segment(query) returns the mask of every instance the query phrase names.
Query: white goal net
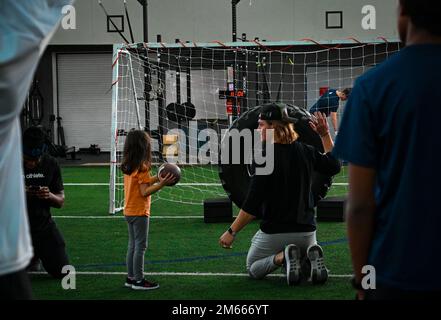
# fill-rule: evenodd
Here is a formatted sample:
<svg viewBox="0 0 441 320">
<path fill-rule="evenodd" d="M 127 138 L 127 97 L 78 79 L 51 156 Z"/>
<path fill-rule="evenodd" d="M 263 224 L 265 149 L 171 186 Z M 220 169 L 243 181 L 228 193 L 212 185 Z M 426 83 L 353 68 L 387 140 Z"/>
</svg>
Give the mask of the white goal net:
<svg viewBox="0 0 441 320">
<path fill-rule="evenodd" d="M 219 178 L 218 169 L 218 149 L 215 144 L 221 142 L 222 134 L 238 116 L 263 103 L 276 100 L 280 90 L 278 100 L 309 110 L 325 91 L 332 89 L 352 88 L 356 78 L 400 49 L 400 44 L 381 39 L 368 43 L 361 43 L 349 40 L 339 44 L 319 44 L 311 41 L 289 42 L 266 42 L 210 43 L 201 44 L 189 43 L 164 44 L 160 43 L 118 45 L 114 47 L 113 65 L 111 149 L 110 200 L 109 210 L 112 215 L 124 208 L 123 175 L 119 167 L 126 135 L 132 129 L 146 130 L 152 138 L 153 156 L 153 174 L 164 161 L 177 162 L 182 171 L 182 179 L 176 186 L 163 189 L 152 197 L 152 202 L 159 201 L 165 205 L 201 205 L 204 199 L 226 197 Z M 333 188 L 329 191 L 334 195 L 344 195 L 347 191 L 347 176 L 344 167 L 342 173 L 334 179 Z M 344 110 L 344 102 L 340 102 L 338 121 Z M 330 121 L 331 134 L 333 129 Z"/>
</svg>

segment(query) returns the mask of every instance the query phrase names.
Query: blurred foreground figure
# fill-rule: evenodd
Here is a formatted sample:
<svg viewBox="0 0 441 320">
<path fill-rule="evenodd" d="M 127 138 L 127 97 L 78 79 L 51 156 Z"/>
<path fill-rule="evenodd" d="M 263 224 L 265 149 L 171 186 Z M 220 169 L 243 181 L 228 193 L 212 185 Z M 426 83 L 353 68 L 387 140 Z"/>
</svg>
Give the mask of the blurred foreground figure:
<svg viewBox="0 0 441 320">
<path fill-rule="evenodd" d="M 441 172 L 439 168 L 441 141 L 438 136 L 441 116 L 441 92 L 439 88 L 439 76 L 441 72 L 441 0 L 400 0 L 398 15 L 398 30 L 405 48 L 380 65 L 358 78 L 346 106 L 333 154 L 349 162 L 349 193 L 347 207 L 348 236 L 355 276 L 353 283 L 359 299 L 416 299 L 439 298 L 441 294 L 441 280 L 436 271 L 441 262 L 441 241 L 438 234 L 441 221 L 441 212 L 439 203 Z M 366 264 L 375 267 L 375 280 L 370 269 L 370 284 L 376 288 L 363 287 L 363 268 Z"/>
<path fill-rule="evenodd" d="M 62 7 L 73 2 L 65 0 L 56 1 L 44 0 L 23 1 L 9 0 L 3 0 L 0 4 L 0 300 L 7 299 L 31 299 L 31 286 L 25 270 L 33 255 L 25 202 L 25 194 L 23 178 L 21 136 L 19 116 L 40 57 L 62 16 Z"/>
</svg>

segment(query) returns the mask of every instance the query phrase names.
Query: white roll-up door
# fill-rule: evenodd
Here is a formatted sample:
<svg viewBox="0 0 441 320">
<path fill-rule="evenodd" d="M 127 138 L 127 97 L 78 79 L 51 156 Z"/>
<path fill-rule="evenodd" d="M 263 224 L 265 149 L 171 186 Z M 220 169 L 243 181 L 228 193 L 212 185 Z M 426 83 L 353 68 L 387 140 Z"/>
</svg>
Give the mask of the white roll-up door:
<svg viewBox="0 0 441 320">
<path fill-rule="evenodd" d="M 76 54 L 57 54 L 58 115 L 62 117 L 62 124 L 64 128 L 65 139 L 67 147 L 87 148 L 93 144 L 97 145 L 101 150 L 106 152 L 110 151 L 110 133 L 112 98 L 111 86 L 112 80 L 112 53 L 78 53 Z"/>
</svg>

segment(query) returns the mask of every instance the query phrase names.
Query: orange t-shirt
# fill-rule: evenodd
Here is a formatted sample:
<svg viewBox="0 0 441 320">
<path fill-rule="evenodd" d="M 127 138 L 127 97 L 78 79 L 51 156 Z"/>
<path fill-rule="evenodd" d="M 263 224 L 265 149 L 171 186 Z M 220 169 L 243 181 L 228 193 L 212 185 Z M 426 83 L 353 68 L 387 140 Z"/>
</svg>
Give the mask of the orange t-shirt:
<svg viewBox="0 0 441 320">
<path fill-rule="evenodd" d="M 149 170 L 139 171 L 135 171 L 130 175 L 124 174 L 124 193 L 125 197 L 124 216 L 150 216 L 151 196 L 144 197 L 141 193 L 140 188 L 140 184 L 148 184 L 151 182 L 152 178 Z"/>
</svg>

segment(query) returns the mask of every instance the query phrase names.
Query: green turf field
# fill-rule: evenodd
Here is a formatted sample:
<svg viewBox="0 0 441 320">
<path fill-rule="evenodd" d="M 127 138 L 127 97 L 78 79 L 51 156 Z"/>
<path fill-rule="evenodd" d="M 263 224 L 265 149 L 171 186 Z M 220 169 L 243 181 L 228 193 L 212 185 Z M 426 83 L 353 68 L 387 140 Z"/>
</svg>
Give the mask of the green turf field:
<svg viewBox="0 0 441 320">
<path fill-rule="evenodd" d="M 320 223 L 318 227 L 318 240 L 323 245 L 326 262 L 331 274 L 329 281 L 324 286 L 312 286 L 309 282 L 297 287 L 288 287 L 284 277 L 278 272 L 264 280 L 258 281 L 249 279 L 246 275 L 245 265 L 246 253 L 252 236 L 258 229 L 258 223 L 252 223 L 239 234 L 232 250 L 222 249 L 217 243 L 219 236 L 229 227 L 229 223 L 207 224 L 203 222 L 202 206 L 166 201 L 168 192 L 165 188 L 152 204 L 152 215 L 145 269 L 148 278 L 152 278 L 160 284 L 160 289 L 149 292 L 137 292 L 123 287 L 125 268 L 124 264 L 127 242 L 127 234 L 125 221 L 120 214 L 113 216 L 108 216 L 108 185 L 79 186 L 75 183 L 95 183 L 100 184 L 108 182 L 109 172 L 108 167 L 67 167 L 62 169 L 65 186 L 66 201 L 63 209 L 53 209 L 52 213 L 65 238 L 70 259 L 77 272 L 76 290 L 63 290 L 60 281 L 52 279 L 45 275 L 34 274 L 31 279 L 35 298 L 42 299 L 223 299 L 353 299 L 353 294 L 348 279 L 351 269 L 344 223 Z M 335 186 L 329 194 L 341 194 L 345 192 L 346 186 Z M 346 182 L 344 169 L 340 176 L 336 177 L 335 182 Z M 182 182 L 188 181 L 184 168 Z M 207 192 L 223 193 L 221 189 L 214 191 L 210 188 Z M 194 192 L 194 197 L 203 196 L 204 192 L 200 193 Z M 202 176 L 192 169 L 195 177 Z"/>
</svg>

